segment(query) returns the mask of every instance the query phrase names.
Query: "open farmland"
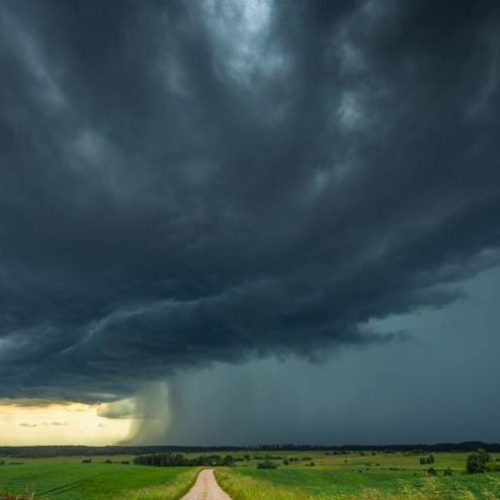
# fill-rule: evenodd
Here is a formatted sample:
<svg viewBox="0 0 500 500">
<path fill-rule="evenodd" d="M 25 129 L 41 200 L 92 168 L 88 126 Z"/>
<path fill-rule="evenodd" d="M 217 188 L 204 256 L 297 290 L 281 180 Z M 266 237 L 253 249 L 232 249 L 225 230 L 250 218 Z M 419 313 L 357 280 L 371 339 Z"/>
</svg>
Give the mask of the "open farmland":
<svg viewBox="0 0 500 500">
<path fill-rule="evenodd" d="M 215 467 L 215 473 L 220 485 L 236 500 L 268 499 L 289 500 L 351 498 L 488 499 L 500 498 L 500 471 L 481 474 L 465 474 L 466 453 L 433 453 L 435 476 L 428 473 L 429 464 L 420 464 L 420 459 L 429 453 L 355 451 L 338 454 L 322 451 L 230 451 L 219 453 L 223 456 L 231 455 L 236 463 L 231 467 Z M 30 458 L 26 459 L 7 457 L 0 460 L 6 463 L 0 467 L 0 492 L 12 494 L 32 495 L 36 499 L 65 499 L 72 500 L 95 499 L 179 499 L 188 491 L 201 467 L 157 467 L 133 464 L 133 455 L 121 456 L 93 456 L 90 463 L 82 463 L 90 457 Z M 491 464 L 500 464 L 500 454 L 491 453 Z M 257 466 L 263 463 L 275 464 L 277 468 L 263 469 Z M 198 458 L 201 453 L 185 453 L 186 458 Z"/>
<path fill-rule="evenodd" d="M 325 455 L 324 453 L 288 454 L 287 459 L 299 458 L 298 462 L 290 460 L 289 465 L 270 470 L 253 467 L 244 467 L 227 470 L 220 470 L 216 472 L 219 482 L 232 496 L 234 500 L 259 499 L 272 498 L 278 500 L 292 500 L 346 498 L 394 498 L 449 499 L 468 498 L 489 499 L 500 498 L 500 472 L 494 472 L 483 474 L 465 474 L 466 453 L 434 453 L 435 462 L 432 466 L 438 475 L 432 476 L 428 474 L 429 465 L 420 465 L 419 456 L 402 453 L 389 453 L 354 452 L 347 455 Z M 444 476 L 446 470 L 451 470 L 451 476 Z M 497 460 L 500 455 L 495 455 L 493 459 Z"/>
<path fill-rule="evenodd" d="M 157 468 L 122 464 L 121 461 L 128 461 L 132 457 L 120 457 L 120 463 L 106 463 L 107 458 L 93 458 L 91 463 L 82 463 L 86 458 L 67 457 L 59 459 L 32 459 L 11 461 L 7 459 L 5 465 L 0 467 L 0 492 L 14 494 L 32 495 L 37 499 L 57 499 L 80 500 L 91 499 L 178 498 L 186 492 L 194 481 L 199 469 L 183 467 Z M 117 461 L 117 457 L 109 457 L 113 462 Z"/>
</svg>

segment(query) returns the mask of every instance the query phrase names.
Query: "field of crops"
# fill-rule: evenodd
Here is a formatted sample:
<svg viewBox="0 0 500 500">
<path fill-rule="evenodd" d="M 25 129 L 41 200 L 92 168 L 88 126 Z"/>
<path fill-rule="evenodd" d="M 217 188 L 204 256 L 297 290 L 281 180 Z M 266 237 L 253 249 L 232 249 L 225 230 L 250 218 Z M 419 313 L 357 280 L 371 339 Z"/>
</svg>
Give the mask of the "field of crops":
<svg viewBox="0 0 500 500">
<path fill-rule="evenodd" d="M 162 468 L 138 466 L 119 463 L 106 463 L 106 460 L 117 461 L 116 457 L 104 458 L 93 458 L 92 463 L 82 463 L 83 458 L 76 458 L 58 459 L 32 459 L 13 462 L 6 460 L 6 464 L 0 467 L 0 492 L 14 494 L 33 495 L 35 499 L 59 499 L 78 500 L 101 499 L 129 499 L 178 498 L 186 492 L 193 482 L 199 469 L 182 467 Z M 121 459 L 127 462 L 127 456 Z"/>
<path fill-rule="evenodd" d="M 339 498 L 392 499 L 401 498 L 428 499 L 482 499 L 491 500 L 500 498 L 500 472 L 490 472 L 483 474 L 465 474 L 466 453 L 434 453 L 433 469 L 436 475 L 429 475 L 429 464 L 420 464 L 420 455 L 406 453 L 358 452 L 337 455 L 323 452 L 271 452 L 263 453 L 243 452 L 231 452 L 238 460 L 235 467 L 216 467 L 216 476 L 221 486 L 236 500 L 315 500 Z M 88 457 L 70 457 L 43 459 L 0 459 L 0 493 L 31 495 L 36 499 L 66 499 L 70 500 L 109 499 L 179 499 L 193 483 L 200 467 L 155 467 L 131 464 L 132 457 L 101 457 L 93 457 L 89 464 Z M 276 465 L 276 469 L 261 469 L 256 466 L 266 460 Z M 492 462 L 500 464 L 500 455 L 492 455 Z"/>
</svg>

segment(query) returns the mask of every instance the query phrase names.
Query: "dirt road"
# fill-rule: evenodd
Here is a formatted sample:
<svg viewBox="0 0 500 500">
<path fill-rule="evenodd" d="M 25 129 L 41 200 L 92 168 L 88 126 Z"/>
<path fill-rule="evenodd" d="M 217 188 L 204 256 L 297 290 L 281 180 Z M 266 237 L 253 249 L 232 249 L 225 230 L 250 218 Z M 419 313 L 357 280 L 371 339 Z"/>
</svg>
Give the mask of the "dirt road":
<svg viewBox="0 0 500 500">
<path fill-rule="evenodd" d="M 226 493 L 222 489 L 218 484 L 214 475 L 213 469 L 205 469 L 200 472 L 194 485 L 191 489 L 181 500 L 231 500 L 231 497 Z"/>
</svg>

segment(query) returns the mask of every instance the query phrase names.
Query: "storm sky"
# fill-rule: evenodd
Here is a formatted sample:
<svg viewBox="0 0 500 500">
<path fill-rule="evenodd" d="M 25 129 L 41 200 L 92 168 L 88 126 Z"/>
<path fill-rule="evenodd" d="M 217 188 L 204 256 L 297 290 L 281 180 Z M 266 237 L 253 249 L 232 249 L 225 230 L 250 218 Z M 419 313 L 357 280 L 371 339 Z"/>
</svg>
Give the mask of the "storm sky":
<svg viewBox="0 0 500 500">
<path fill-rule="evenodd" d="M 106 418 L 130 417 L 129 400 L 144 425 L 133 433 L 136 441 L 180 444 L 256 444 L 260 442 L 405 442 L 474 439 L 499 440 L 500 401 L 497 386 L 500 370 L 492 355 L 500 349 L 499 321 L 495 297 L 500 297 L 500 5 L 497 1 L 373 0 L 280 2 L 276 0 L 116 1 L 0 1 L 0 400 L 8 401 L 66 402 L 110 405 Z"/>
</svg>

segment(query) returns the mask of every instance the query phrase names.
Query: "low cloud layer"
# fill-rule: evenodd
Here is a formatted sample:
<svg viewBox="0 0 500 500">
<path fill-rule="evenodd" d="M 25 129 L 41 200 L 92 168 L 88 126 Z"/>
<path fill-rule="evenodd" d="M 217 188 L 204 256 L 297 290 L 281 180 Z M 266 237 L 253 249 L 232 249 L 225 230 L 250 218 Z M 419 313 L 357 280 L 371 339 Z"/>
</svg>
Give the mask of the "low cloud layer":
<svg viewBox="0 0 500 500">
<path fill-rule="evenodd" d="M 237 362 L 255 355 L 298 353 L 314 359 L 327 347 L 391 341 L 399 332 L 375 333 L 366 326 L 370 320 L 413 311 L 422 306 L 440 307 L 460 297 L 460 291 L 440 288 L 498 263 L 500 198 L 499 5 L 492 1 L 442 3 L 433 1 L 283 2 L 261 0 L 180 2 L 6 1 L 0 7 L 0 224 L 0 397 L 110 401 L 128 396 L 146 381 L 215 361 Z"/>
</svg>

